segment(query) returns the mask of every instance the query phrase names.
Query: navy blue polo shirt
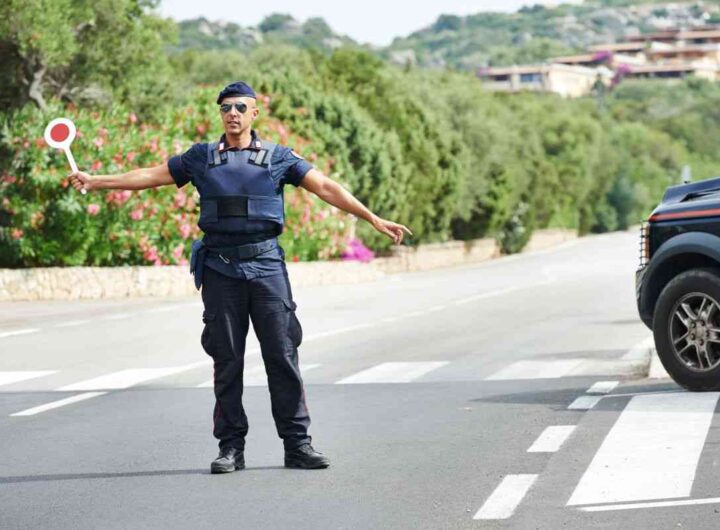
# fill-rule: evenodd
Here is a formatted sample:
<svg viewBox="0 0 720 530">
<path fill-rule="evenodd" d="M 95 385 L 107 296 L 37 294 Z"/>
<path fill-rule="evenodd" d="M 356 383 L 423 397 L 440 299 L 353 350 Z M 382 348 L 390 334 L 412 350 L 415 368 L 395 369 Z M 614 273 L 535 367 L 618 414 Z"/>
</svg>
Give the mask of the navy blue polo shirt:
<svg viewBox="0 0 720 530">
<path fill-rule="evenodd" d="M 282 273 L 284 254 L 281 248 L 267 252 L 249 260 L 236 260 L 226 263 L 216 256 L 207 256 L 206 265 L 223 274 L 233 277 L 248 279 Z M 191 146 L 185 153 L 173 157 L 168 160 L 168 169 L 178 189 L 190 182 L 194 184 L 196 178 L 204 175 L 208 162 L 208 143 L 199 143 Z M 298 187 L 304 176 L 314 166 L 285 146 L 276 145 L 271 161 L 271 179 L 280 186 L 288 184 Z M 262 241 L 276 236 L 270 223 L 267 231 L 250 234 L 205 234 L 203 241 L 208 246 L 230 246 Z M 254 130 L 251 132 L 252 142 L 262 141 Z M 225 143 L 225 134 L 219 140 Z"/>
</svg>

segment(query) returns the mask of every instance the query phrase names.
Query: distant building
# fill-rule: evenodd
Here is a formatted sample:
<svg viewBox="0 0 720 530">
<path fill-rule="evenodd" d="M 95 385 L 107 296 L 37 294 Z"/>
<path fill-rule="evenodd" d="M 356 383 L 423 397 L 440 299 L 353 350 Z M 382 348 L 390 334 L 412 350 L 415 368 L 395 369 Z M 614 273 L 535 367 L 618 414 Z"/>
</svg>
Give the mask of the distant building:
<svg viewBox="0 0 720 530">
<path fill-rule="evenodd" d="M 600 80 L 607 87 L 628 78 L 680 79 L 690 76 L 720 82 L 720 26 L 700 26 L 691 30 L 671 29 L 630 37 L 627 42 L 598 44 L 591 47 L 589 53 L 551 58 L 547 64 L 488 68 L 480 69 L 477 75 L 489 90 L 509 92 L 530 91 L 544 91 L 557 93 L 565 97 L 579 97 L 589 94 Z"/>
<path fill-rule="evenodd" d="M 713 81 L 720 81 L 720 71 L 717 65 L 711 65 L 703 63 L 679 63 L 675 64 L 651 64 L 632 67 L 625 71 L 623 75 L 624 78 L 636 78 L 682 79 L 689 76 L 693 76 Z"/>
<path fill-rule="evenodd" d="M 507 92 L 531 91 L 552 92 L 562 96 L 571 98 L 583 96 L 590 93 L 599 76 L 608 84 L 612 76 L 612 72 L 606 68 L 592 68 L 581 66 L 554 63 L 545 65 L 531 66 L 516 66 L 500 68 L 486 68 L 478 71 L 478 76 L 489 90 Z"/>
</svg>

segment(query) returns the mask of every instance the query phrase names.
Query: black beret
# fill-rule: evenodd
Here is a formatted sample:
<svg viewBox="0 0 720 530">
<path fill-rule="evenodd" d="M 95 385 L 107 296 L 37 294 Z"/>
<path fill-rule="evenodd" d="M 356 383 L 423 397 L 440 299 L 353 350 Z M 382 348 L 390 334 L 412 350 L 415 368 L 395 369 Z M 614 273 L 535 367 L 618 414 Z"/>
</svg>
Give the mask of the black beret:
<svg viewBox="0 0 720 530">
<path fill-rule="evenodd" d="M 256 98 L 256 95 L 254 91 L 249 85 L 242 81 L 238 81 L 228 85 L 220 92 L 217 100 L 217 104 L 220 104 L 224 97 L 242 96 Z"/>
</svg>

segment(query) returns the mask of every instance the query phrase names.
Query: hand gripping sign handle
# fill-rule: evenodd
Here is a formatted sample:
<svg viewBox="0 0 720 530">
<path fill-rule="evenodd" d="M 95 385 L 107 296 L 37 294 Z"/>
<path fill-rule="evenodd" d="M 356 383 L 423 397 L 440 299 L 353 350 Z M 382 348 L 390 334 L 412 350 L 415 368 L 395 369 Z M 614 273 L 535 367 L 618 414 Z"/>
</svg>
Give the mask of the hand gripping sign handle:
<svg viewBox="0 0 720 530">
<path fill-rule="evenodd" d="M 73 156 L 70 150 L 70 145 L 75 137 L 76 131 L 74 123 L 70 120 L 66 118 L 58 118 L 51 121 L 46 128 L 44 136 L 46 143 L 50 146 L 64 151 L 73 173 L 77 173 L 79 171 Z M 83 187 L 80 192 L 85 195 L 88 191 Z"/>
</svg>

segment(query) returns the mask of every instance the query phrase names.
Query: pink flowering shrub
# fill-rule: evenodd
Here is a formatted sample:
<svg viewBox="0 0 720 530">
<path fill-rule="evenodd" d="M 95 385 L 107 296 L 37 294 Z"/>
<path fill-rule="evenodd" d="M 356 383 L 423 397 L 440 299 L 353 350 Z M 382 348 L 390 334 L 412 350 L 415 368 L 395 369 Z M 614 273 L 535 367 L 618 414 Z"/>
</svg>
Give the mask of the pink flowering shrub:
<svg viewBox="0 0 720 530">
<path fill-rule="evenodd" d="M 342 258 L 344 261 L 353 260 L 364 262 L 372 261 L 374 257 L 374 252 L 366 247 L 359 239 L 353 238 L 348 242 L 348 246 L 342 254 Z"/>
<path fill-rule="evenodd" d="M 174 186 L 138 191 L 118 190 L 99 190 L 83 195 L 70 186 L 67 177 L 70 171 L 63 153 L 45 145 L 42 135 L 46 124 L 54 117 L 63 116 L 73 119 L 78 131 L 71 148 L 79 168 L 94 174 L 115 174 L 165 163 L 169 157 L 183 152 L 196 142 L 212 141 L 220 136 L 222 128 L 215 102 L 216 89 L 212 87 L 198 89 L 185 107 L 170 107 L 159 123 L 144 123 L 129 109 L 119 106 L 99 111 L 81 109 L 51 101 L 45 114 L 30 104 L 1 123 L 7 134 L 0 135 L 0 210 L 0 267 L 17 267 L 70 265 L 156 265 L 187 264 L 192 240 L 203 236 L 197 225 L 200 198 L 191 183 L 179 190 Z M 301 189 L 285 186 L 287 224 L 281 240 L 288 261 L 337 258 L 345 247 L 344 243 L 350 225 L 346 215 Z M 269 96 L 261 94 L 258 100 L 264 110 L 255 125 L 262 137 L 289 145 L 326 172 L 332 162 L 314 152 L 312 141 L 298 136 L 290 127 L 272 116 Z"/>
</svg>

